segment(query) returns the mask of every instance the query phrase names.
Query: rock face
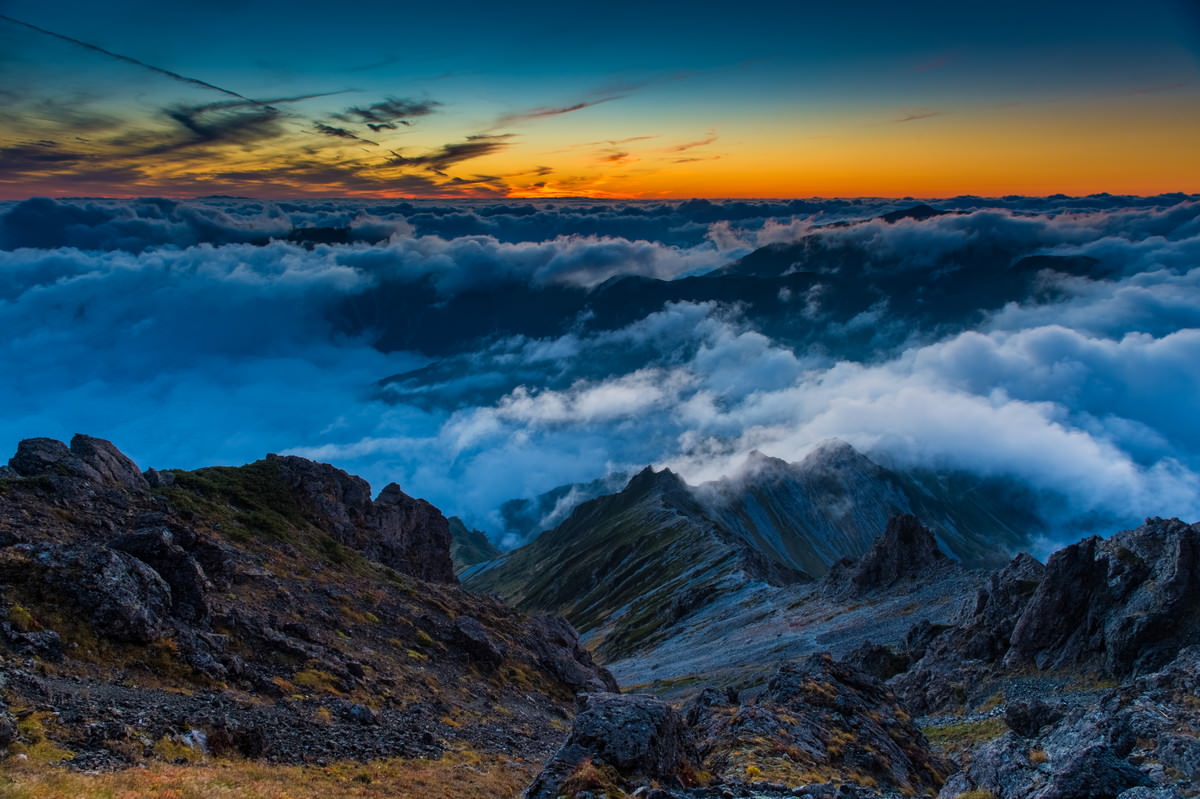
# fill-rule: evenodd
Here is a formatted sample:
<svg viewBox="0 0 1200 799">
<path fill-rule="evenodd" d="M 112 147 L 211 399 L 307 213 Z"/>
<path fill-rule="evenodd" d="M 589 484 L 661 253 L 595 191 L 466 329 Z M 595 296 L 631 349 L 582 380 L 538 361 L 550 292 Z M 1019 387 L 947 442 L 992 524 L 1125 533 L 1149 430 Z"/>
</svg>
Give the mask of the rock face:
<svg viewBox="0 0 1200 799">
<path fill-rule="evenodd" d="M 111 548 L 127 553 L 153 568 L 169 586 L 171 593 L 171 611 L 173 615 L 190 622 L 203 623 L 209 617 L 208 593 L 213 587 L 200 564 L 195 557 L 176 542 L 176 536 L 169 528 L 161 527 L 142 530 L 115 538 L 108 543 Z"/>
<path fill-rule="evenodd" d="M 1150 671 L 1166 663 L 1183 647 L 1200 640 L 1200 607 L 1193 598 L 1200 592 L 1200 525 L 1188 525 L 1176 520 L 1148 519 L 1142 527 L 1116 534 L 1108 539 L 1090 538 L 1054 552 L 1044 567 L 1026 554 L 1019 555 L 1005 568 L 992 576 L 954 626 L 931 638 L 908 670 L 893 679 L 894 688 L 917 713 L 946 709 L 963 701 L 969 685 L 986 672 L 1027 667 L 1099 673 L 1116 679 Z"/>
<path fill-rule="evenodd" d="M 367 556 L 422 579 L 441 582 L 457 582 L 450 553 L 451 538 L 448 522 L 439 510 L 426 501 L 409 497 L 394 482 L 385 487 L 373 505 L 368 528 L 372 533 L 362 549 Z"/>
<path fill-rule="evenodd" d="M 1039 668 L 1095 665 L 1114 677 L 1151 669 L 1167 662 L 1184 642 L 1200 637 L 1200 607 L 1194 599 L 1200 592 L 1200 525 L 1187 525 L 1177 520 L 1148 519 L 1145 525 L 1105 540 L 1090 538 L 1056 552 L 1047 562 L 1045 575 L 1014 628 L 1006 661 L 1010 665 L 1031 663 Z"/>
<path fill-rule="evenodd" d="M 367 482 L 327 464 L 317 463 L 293 456 L 268 455 L 268 461 L 278 467 L 281 478 L 288 484 L 308 519 L 339 541 L 396 570 L 422 579 L 441 582 L 457 582 L 449 553 L 451 542 L 449 524 L 445 517 L 430 503 L 407 496 L 395 483 L 388 484 L 372 502 Z"/>
<path fill-rule="evenodd" d="M 568 740 L 549 762 L 524 795 L 528 799 L 556 799 L 561 796 L 604 795 L 613 790 L 626 791 L 640 784 L 664 784 L 681 789 L 694 779 L 693 757 L 686 742 L 682 720 L 669 704 L 647 696 L 601 693 L 581 695 L 581 711 L 576 718 Z"/>
<path fill-rule="evenodd" d="M 165 620 L 170 615 L 172 596 L 170 587 L 154 569 L 131 555 L 106 548 L 39 546 L 24 544 L 0 550 L 0 582 L 9 585 L 21 585 L 39 595 L 65 594 L 85 616 L 100 635 L 116 641 L 146 644 L 157 640 L 163 633 Z"/>
</svg>

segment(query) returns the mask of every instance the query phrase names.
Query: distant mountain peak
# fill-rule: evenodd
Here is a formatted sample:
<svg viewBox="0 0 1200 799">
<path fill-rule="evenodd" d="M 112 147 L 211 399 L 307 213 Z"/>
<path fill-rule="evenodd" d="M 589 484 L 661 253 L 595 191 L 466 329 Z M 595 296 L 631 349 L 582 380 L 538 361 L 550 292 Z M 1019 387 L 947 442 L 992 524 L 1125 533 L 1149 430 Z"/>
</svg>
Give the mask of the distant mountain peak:
<svg viewBox="0 0 1200 799">
<path fill-rule="evenodd" d="M 900 209 L 881 215 L 879 218 L 890 223 L 893 223 L 903 219 L 911 219 L 922 220 L 947 214 L 947 212 L 922 203 L 905 209 Z"/>
<path fill-rule="evenodd" d="M 821 442 L 808 453 L 798 466 L 805 470 L 809 470 L 852 467 L 861 469 L 866 468 L 876 470 L 881 467 L 853 446 L 841 439 L 831 438 Z"/>
<path fill-rule="evenodd" d="M 647 493 L 651 491 L 658 491 L 663 493 L 683 491 L 690 494 L 688 487 L 682 479 L 668 468 L 657 471 L 652 466 L 648 465 L 631 479 L 622 493 L 631 494 Z"/>
</svg>

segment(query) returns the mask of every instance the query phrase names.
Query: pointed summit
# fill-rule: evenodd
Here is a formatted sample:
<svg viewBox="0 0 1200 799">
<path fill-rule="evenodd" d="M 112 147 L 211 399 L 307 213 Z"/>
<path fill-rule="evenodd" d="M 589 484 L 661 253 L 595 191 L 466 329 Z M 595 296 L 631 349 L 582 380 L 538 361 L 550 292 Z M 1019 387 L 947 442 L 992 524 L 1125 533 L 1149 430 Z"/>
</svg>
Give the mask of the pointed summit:
<svg viewBox="0 0 1200 799">
<path fill-rule="evenodd" d="M 856 589 L 860 592 L 891 586 L 901 580 L 918 577 L 946 562 L 948 558 L 939 548 L 933 533 L 911 514 L 901 514 L 890 519 L 884 532 L 876 541 L 869 552 L 863 557 L 851 579 Z"/>
<path fill-rule="evenodd" d="M 665 495 L 679 493 L 690 494 L 686 483 L 676 474 L 668 468 L 656 471 L 649 465 L 631 479 L 621 494 L 632 496 L 640 496 L 655 491 Z"/>
</svg>

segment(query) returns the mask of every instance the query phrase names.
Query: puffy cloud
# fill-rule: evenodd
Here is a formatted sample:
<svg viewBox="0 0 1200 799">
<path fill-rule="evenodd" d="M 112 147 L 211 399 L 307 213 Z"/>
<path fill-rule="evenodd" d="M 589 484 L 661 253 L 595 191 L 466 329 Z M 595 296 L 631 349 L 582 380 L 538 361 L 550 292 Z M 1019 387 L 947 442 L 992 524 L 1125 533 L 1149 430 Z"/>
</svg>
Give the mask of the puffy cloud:
<svg viewBox="0 0 1200 799">
<path fill-rule="evenodd" d="M 32 201 L 2 208 L 6 251 L 0 251 L 1 440 L 84 432 L 113 438 L 145 466 L 193 466 L 250 460 L 268 451 L 289 451 L 332 461 L 381 485 L 389 479 L 488 530 L 501 530 L 500 503 L 652 463 L 672 465 L 694 483 L 734 471 L 752 448 L 793 460 L 835 435 L 899 465 L 940 465 L 1020 479 L 1068 503 L 1062 519 L 1094 512 L 1130 522 L 1150 513 L 1200 518 L 1200 436 L 1192 418 L 1200 396 L 1200 204 L 1188 198 L 1129 202 L 1013 198 L 985 203 L 959 197 L 962 214 L 845 226 L 826 223 L 894 208 L 895 202 L 765 203 L 350 203 L 342 201 L 273 204 L 227 198 L 195 202 Z M 446 296 L 468 289 L 507 285 L 594 287 L 620 274 L 669 279 L 713 269 L 753 245 L 811 235 L 906 270 L 904 279 L 932 284 L 960 254 L 996 250 L 1014 259 L 1038 253 L 1097 259 L 1087 274 L 1043 273 L 1028 296 L 955 329 L 935 326 L 888 338 L 906 343 L 840 361 L 817 348 L 795 351 L 742 312 L 737 301 L 673 302 L 604 329 L 573 318 L 554 331 L 489 338 L 434 362 L 422 353 L 380 352 L 365 326 L 354 336 L 333 320 L 348 298 L 396 315 L 390 303 L 426 280 Z M 905 317 L 882 299 L 835 324 L 825 319 L 823 283 L 814 283 L 783 305 L 784 322 L 802 320 L 825 336 L 888 330 Z M 351 244 L 306 246 L 281 240 L 297 227 L 347 227 Z M 862 280 L 895 274 L 870 265 Z M 469 236 L 448 232 L 469 222 Z"/>
</svg>

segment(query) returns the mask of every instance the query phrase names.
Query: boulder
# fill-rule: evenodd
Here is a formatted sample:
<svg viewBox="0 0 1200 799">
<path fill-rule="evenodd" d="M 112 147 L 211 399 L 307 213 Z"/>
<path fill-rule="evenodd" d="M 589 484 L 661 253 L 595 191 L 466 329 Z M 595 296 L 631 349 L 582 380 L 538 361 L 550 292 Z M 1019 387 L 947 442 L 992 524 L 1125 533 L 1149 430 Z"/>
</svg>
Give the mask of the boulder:
<svg viewBox="0 0 1200 799">
<path fill-rule="evenodd" d="M 468 616 L 459 616 L 454 622 L 454 640 L 460 650 L 465 653 L 470 661 L 489 670 L 494 670 L 504 659 L 504 646 L 490 635 L 485 627 L 475 618 Z"/>
<path fill-rule="evenodd" d="M 83 479 L 98 483 L 102 481 L 100 473 L 77 457 L 63 442 L 48 438 L 31 438 L 19 442 L 17 451 L 9 461 L 9 467 L 22 477 L 48 476 L 53 475 Z"/>
<path fill-rule="evenodd" d="M 1129 763 L 1119 758 L 1106 746 L 1099 745 L 1086 748 L 1055 768 L 1048 785 L 1032 795 L 1032 799 L 1114 799 L 1129 788 L 1152 785 L 1149 777 Z"/>
<path fill-rule="evenodd" d="M 101 481 L 107 484 L 134 490 L 147 488 L 148 484 L 136 464 L 108 441 L 77 433 L 71 440 L 70 449 L 71 453 L 97 473 Z"/>
<path fill-rule="evenodd" d="M 0 550 L 0 581 L 25 584 L 29 589 L 46 596 L 65 597 L 87 617 L 98 634 L 119 641 L 150 643 L 160 637 L 172 603 L 171 589 L 161 576 L 149 566 L 131 555 L 104 547 L 79 547 L 64 549 L 56 547 L 36 548 L 29 545 L 19 545 Z"/>
<path fill-rule="evenodd" d="M 1042 729 L 1059 721 L 1067 713 L 1063 703 L 1049 704 L 1039 699 L 1026 701 L 1012 701 L 1005 708 L 1005 724 L 1016 734 L 1026 738 L 1036 738 Z"/>
<path fill-rule="evenodd" d="M 683 724 L 674 709 L 663 701 L 647 696 L 599 693 L 580 695 L 580 710 L 567 741 L 551 759 L 525 793 L 526 799 L 550 799 L 592 790 L 596 795 L 629 790 L 634 785 L 654 782 L 683 786 L 692 780 L 694 759 L 685 739 Z"/>
<path fill-rule="evenodd" d="M 72 439 L 70 448 L 61 442 L 51 438 L 34 438 L 21 441 L 16 452 L 9 462 L 9 467 L 17 474 L 24 477 L 45 476 L 57 476 L 81 479 L 95 484 L 134 490 L 144 489 L 149 486 L 136 465 L 110 442 L 77 433 Z"/>
</svg>

